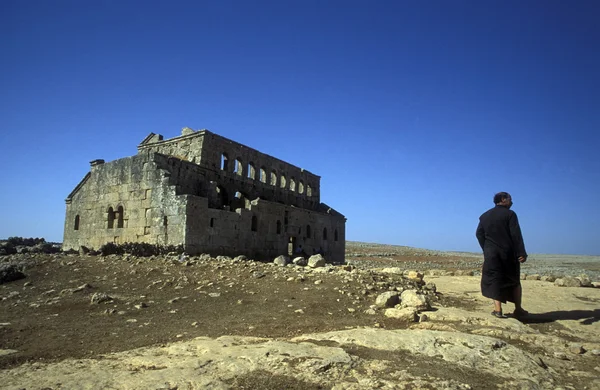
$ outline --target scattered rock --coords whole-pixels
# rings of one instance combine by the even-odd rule
[[[405,307],[400,309],[396,308],[390,308],[385,310],[384,315],[389,318],[393,318],[409,322],[415,322],[416,320],[417,310],[413,307]]]
[[[575,277],[565,276],[566,277],[556,279],[554,283],[556,286],[563,287],[581,287],[581,281]]]
[[[91,303],[93,304],[97,304],[108,301],[112,300],[114,299],[105,293],[99,292],[95,293],[94,293],[91,298]]]
[[[575,278],[578,279],[580,281],[581,287],[593,287],[592,283],[590,279],[587,275],[581,275]]]
[[[404,308],[406,307],[410,307],[414,308],[419,311],[426,310],[430,309],[430,305],[425,296],[419,293],[415,290],[407,290],[403,291],[400,297],[401,301],[400,305]]]
[[[292,263],[298,266],[305,266],[309,263],[308,262],[304,257],[297,257],[292,260]]]
[[[538,274],[531,274],[526,276],[526,280],[540,280],[541,278],[542,277]]]
[[[400,275],[404,274],[404,270],[402,268],[396,267],[388,267],[380,270],[381,273],[394,274],[400,274]]]
[[[275,265],[282,266],[282,267],[285,266],[290,263],[290,261],[289,257],[284,255],[279,255],[281,256],[276,257],[273,262]]]
[[[568,348],[568,349],[570,353],[578,355],[583,354],[587,351],[585,349],[582,345],[578,344],[570,344]]]
[[[308,261],[308,266],[312,268],[324,267],[325,265],[325,261],[324,257],[320,254],[316,254],[311,256]]]
[[[398,304],[400,300],[399,295],[399,293],[395,291],[387,291],[377,296],[375,304],[378,307],[384,308],[385,307],[391,308]]]
[[[410,280],[415,281],[420,283],[423,282],[423,273],[416,271],[412,270],[405,272],[405,276]]]

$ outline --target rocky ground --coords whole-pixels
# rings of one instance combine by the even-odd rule
[[[600,389],[600,288],[593,288],[599,259],[540,259],[523,268],[529,279],[523,281],[525,302],[532,315],[520,320],[492,318],[490,302],[480,296],[477,275],[482,259],[478,254],[440,252],[351,242],[347,247],[347,264],[335,266],[278,265],[243,259],[166,256],[140,258],[129,256],[93,256],[74,254],[19,254],[0,257],[0,265],[17,264],[27,277],[0,284],[0,384],[6,389],[226,389],[371,389]]]

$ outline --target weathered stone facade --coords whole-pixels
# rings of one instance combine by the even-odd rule
[[[230,255],[234,256],[242,254],[258,259],[303,251],[309,255],[321,251],[329,261],[343,262],[345,245],[345,217],[320,201],[320,177],[300,168],[206,130],[196,131],[184,127],[181,136],[166,140],[160,135],[152,133],[140,143],[137,155],[106,163],[102,160],[91,161],[91,170],[65,200],[67,205],[63,249],[74,249],[85,246],[96,249],[106,243],[142,242],[166,245],[183,245],[186,252],[192,254],[202,253]]]

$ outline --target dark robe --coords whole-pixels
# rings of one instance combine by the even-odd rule
[[[525,249],[521,231],[516,213],[504,206],[497,205],[480,216],[480,221],[476,232],[476,236],[484,253],[484,262],[482,271],[481,288],[483,296],[505,303],[509,301],[514,302],[514,289],[520,285],[520,264],[517,257],[527,256]]]

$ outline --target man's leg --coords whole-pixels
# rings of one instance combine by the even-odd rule
[[[497,312],[501,313],[502,311],[502,302],[495,300],[493,300],[494,304],[494,311]]]
[[[522,289],[521,285],[518,285],[514,290],[514,297],[515,309],[513,315],[515,318],[523,317],[529,314],[527,311],[522,308]]]
[[[520,283],[514,290],[513,294],[514,297],[515,311],[522,311],[522,289]]]

